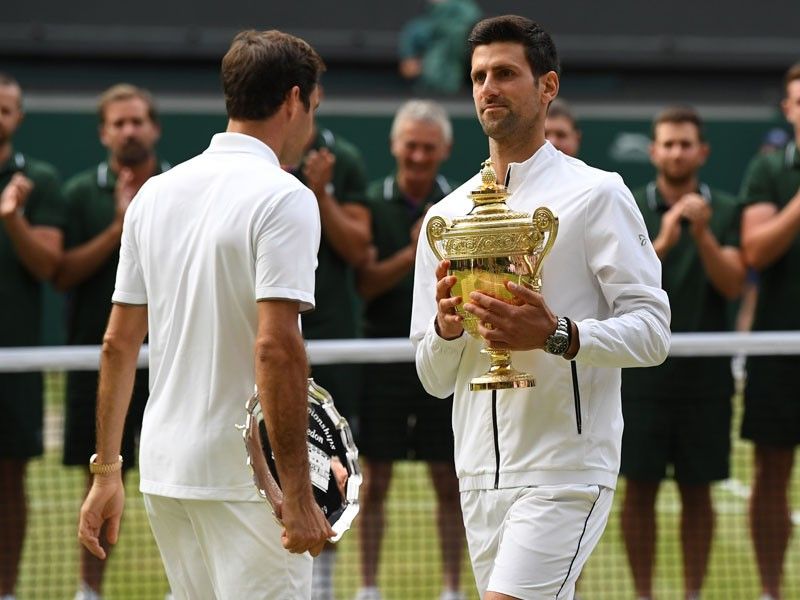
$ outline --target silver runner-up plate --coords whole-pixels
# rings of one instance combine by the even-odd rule
[[[359,490],[362,480],[357,449],[347,420],[337,411],[330,393],[309,378],[307,392],[309,417],[307,435],[311,484],[315,499],[328,520],[335,534],[329,541],[336,542],[348,530],[359,511]],[[246,403],[246,418],[244,426],[238,426],[242,431],[247,453],[247,463],[252,468],[254,483],[259,495],[269,503],[274,514],[284,499],[258,396],[254,394]]]

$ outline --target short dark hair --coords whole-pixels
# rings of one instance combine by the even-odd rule
[[[321,58],[309,44],[300,38],[276,30],[262,31],[247,30],[239,33],[234,37],[230,48],[222,59],[221,76],[228,118],[239,120],[262,120],[274,115],[292,88],[298,85],[301,99],[306,108],[310,110],[310,97],[325,67]]]
[[[16,87],[21,88],[18,82],[15,78],[8,74],[4,72],[0,72],[0,86],[11,87]]]
[[[526,57],[535,79],[549,71],[553,71],[560,76],[560,67],[556,47],[551,36],[537,23],[524,17],[516,15],[504,15],[479,21],[473,28],[468,38],[470,57],[477,46],[489,44],[495,42],[517,42],[524,46]]]
[[[572,110],[567,102],[556,97],[549,105],[547,115],[548,118],[563,118],[568,120],[575,131],[580,131],[580,128]]]
[[[100,97],[97,104],[97,113],[100,125],[105,124],[105,114],[108,107],[111,103],[133,99],[137,98],[142,100],[147,105],[148,116],[152,123],[159,125],[159,116],[155,101],[151,93],[145,89],[126,83],[121,83],[112,86],[103,92]]]
[[[796,80],[800,80],[800,61],[791,66],[787,71],[784,76],[784,95],[788,94],[788,87],[790,83]]]
[[[23,108],[22,95],[22,90],[20,85],[16,79],[10,75],[4,72],[0,72],[0,87],[9,87],[16,88],[19,92],[18,107],[21,112]]]
[[[670,106],[664,109],[657,114],[653,121],[651,135],[654,141],[656,137],[656,130],[657,126],[663,123],[671,123],[675,124],[688,123],[693,124],[697,130],[699,139],[702,143],[706,141],[703,121],[696,109],[689,106],[681,106]]]

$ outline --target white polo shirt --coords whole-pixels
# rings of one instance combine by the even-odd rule
[[[223,133],[214,136],[206,152],[153,178],[142,187],[126,213],[113,303],[148,305],[150,397],[144,415],[140,447],[141,492],[178,498],[232,500],[258,500],[245,459],[244,445],[235,424],[243,422],[245,402],[252,393],[255,381],[253,350],[257,325],[257,300],[268,298],[298,300],[302,312],[314,307],[314,274],[320,238],[319,210],[314,195],[293,176],[283,171],[274,152],[257,138],[241,134]]]

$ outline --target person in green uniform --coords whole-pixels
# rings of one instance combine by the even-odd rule
[[[622,381],[623,431],[621,472],[627,480],[622,512],[622,529],[638,598],[651,598],[656,539],[655,502],[661,481],[669,475],[677,482],[682,504],[681,529],[685,598],[698,598],[708,564],[714,523],[709,483],[729,477],[731,398],[734,389],[729,357],[670,357],[660,366],[644,369],[624,369]],[[668,295],[672,311],[671,332],[702,332],[727,330],[726,304],[741,293],[746,271],[739,247],[740,204],[735,197],[701,183],[698,173],[710,153],[699,114],[690,107],[670,107],[658,114],[654,121],[650,152],[657,178],[633,194],[642,213],[650,240],[642,238],[641,244],[652,243],[662,265],[662,286]]]
[[[0,222],[0,306],[5,317],[0,320],[0,345],[6,347],[37,346],[41,339],[40,320],[42,301],[42,282],[51,279],[61,258],[63,241],[64,205],[60,193],[60,180],[54,168],[15,149],[11,141],[23,118],[22,92],[18,81],[0,72]],[[24,480],[28,460],[43,453],[43,393],[41,373],[1,373],[0,379],[0,489],[0,598],[13,598],[17,579],[27,520]]]
[[[419,380],[413,363],[371,364],[365,371],[361,416],[360,450],[367,460],[360,529],[362,586],[357,599],[378,600],[377,575],[385,522],[384,505],[392,474],[393,462],[399,460],[421,460],[427,462],[437,499],[437,520],[443,564],[443,600],[459,600],[460,570],[464,536],[457,480],[453,463],[452,398],[444,400],[426,394]],[[372,183],[367,191],[372,217],[373,250],[370,260],[358,270],[358,289],[365,302],[364,333],[367,338],[400,338],[409,334],[412,307],[413,275],[418,237],[423,217],[428,208],[451,192],[454,187],[439,171],[441,164],[448,158],[452,144],[452,127],[445,110],[433,101],[411,100],[399,108],[391,128],[390,148],[397,165],[396,172]]]
[[[757,331],[800,330],[800,314],[797,309],[800,298],[800,151],[800,63],[791,67],[785,75],[782,108],[786,119],[794,129],[794,137],[783,149],[753,158],[744,177],[742,196],[746,204],[742,219],[742,247],[747,265],[759,271],[759,291],[752,329]],[[799,356],[754,356],[748,358],[742,436],[754,442],[755,470],[750,506],[751,534],[758,565],[764,599],[779,599],[784,559],[792,528],[788,492],[796,447],[800,442],[800,403],[795,382],[800,363]]]
[[[352,143],[316,123],[301,162],[296,166],[287,166],[314,194],[318,203],[322,230],[315,281],[315,310],[302,314],[302,331],[305,340],[332,339],[346,339],[360,337],[359,318],[360,306],[355,289],[354,269],[367,261],[370,244],[370,215],[366,203],[366,171],[361,153]],[[360,366],[355,364],[313,365],[311,372],[313,378],[333,395],[338,411],[350,421],[353,431],[357,434],[356,407],[360,390]],[[329,546],[315,559],[312,583],[314,600],[325,600],[332,597],[333,546]]]
[[[128,84],[118,84],[105,91],[98,102],[99,139],[108,152],[107,160],[71,178],[64,186],[64,195],[67,203],[66,252],[55,279],[58,288],[69,292],[67,324],[69,345],[101,345],[111,308],[111,296],[114,290],[123,220],[127,207],[145,181],[169,166],[156,158],[155,146],[160,136],[159,120],[153,99],[147,91]],[[86,458],[95,451],[95,416],[98,373],[94,371],[68,372],[64,437],[64,464],[86,466]],[[137,373],[133,396],[122,445],[123,468],[127,470],[135,465],[135,439],[138,434],[148,393],[147,371],[141,368]],[[95,600],[101,592],[105,563],[81,547],[80,588],[75,600]],[[87,486],[92,483],[87,471]]]
[[[563,99],[557,98],[550,103],[545,121],[545,138],[558,150],[569,156],[577,157],[580,149],[582,133],[577,121],[569,105]]]

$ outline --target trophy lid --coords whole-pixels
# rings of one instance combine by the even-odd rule
[[[469,198],[474,202],[476,206],[500,202],[504,202],[506,198],[510,195],[505,185],[498,183],[495,171],[490,158],[482,162],[481,177],[481,185],[469,194]]]
[[[467,215],[453,219],[453,226],[458,227],[463,226],[469,223],[471,227],[478,226],[481,222],[495,226],[500,226],[504,223],[510,224],[516,221],[529,221],[531,215],[510,210],[506,203],[506,199],[511,195],[505,185],[497,182],[496,174],[490,158],[482,162],[481,177],[481,185],[467,195],[473,202],[473,208]]]

